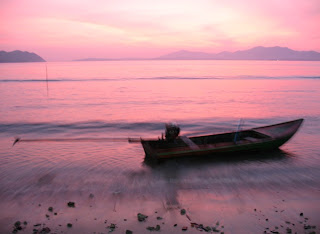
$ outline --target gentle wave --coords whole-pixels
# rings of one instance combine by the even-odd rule
[[[122,121],[108,122],[97,120],[96,121],[76,122],[0,122],[0,134],[3,134],[15,136],[21,134],[27,135],[42,134],[54,137],[55,135],[64,134],[80,136],[80,135],[93,134],[103,135],[108,133],[115,135],[128,137],[135,136],[159,136],[165,129],[165,122],[157,122],[153,121],[147,122],[128,122]],[[215,118],[217,119],[198,119],[182,120],[177,122],[181,129],[181,134],[186,135],[198,135],[227,132],[236,130],[240,121],[237,119]],[[287,121],[288,120],[275,117],[274,118],[262,119],[245,119],[242,129],[255,127]]]
[[[0,133],[18,134],[22,134],[43,133],[50,134],[65,133],[80,132],[84,133],[107,132],[122,131],[120,132],[137,131],[143,129],[149,131],[159,130],[164,128],[164,123],[149,123],[145,122],[137,123],[110,123],[99,121],[89,121],[91,122],[69,123],[15,123],[0,123]]]
[[[320,76],[283,76],[279,77],[275,76],[258,76],[260,77],[252,76],[245,76],[223,77],[173,77],[170,76],[166,77],[148,77],[142,78],[144,77],[136,78],[87,78],[85,79],[67,78],[47,79],[49,80],[43,79],[0,79],[0,83],[9,83],[40,82],[101,82],[112,81],[145,80],[230,80],[235,79],[239,80],[254,79],[280,79],[278,80],[287,79],[320,79]]]

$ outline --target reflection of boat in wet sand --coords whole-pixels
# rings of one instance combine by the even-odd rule
[[[188,156],[200,156],[207,155],[214,156],[229,153],[233,154],[243,152],[249,152],[264,151],[276,149],[285,143],[296,133],[303,121],[303,119],[296,120],[273,125],[226,133],[210,135],[188,137],[184,136],[179,136],[180,128],[174,125],[167,125],[165,138],[154,140],[146,140],[142,139],[140,140],[146,155],[146,159],[159,159],[174,158]]]

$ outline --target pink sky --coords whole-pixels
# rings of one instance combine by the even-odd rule
[[[34,52],[49,61],[70,60],[91,57],[114,58],[129,57],[150,58],[183,49],[194,51],[211,52],[232,51],[248,49],[255,46],[282,46],[297,50],[311,50],[320,51],[320,0],[314,0],[188,0],[66,0],[0,0],[0,49],[5,51],[20,50]]]

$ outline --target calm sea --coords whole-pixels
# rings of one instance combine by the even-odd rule
[[[55,228],[57,232],[65,227],[63,219],[75,223],[71,232],[76,233],[86,227],[88,232],[106,230],[102,221],[112,217],[116,223],[126,213],[127,224],[118,224],[121,231],[127,225],[133,230],[146,230],[129,219],[139,212],[153,213],[156,209],[164,217],[182,225],[184,221],[179,221],[180,215],[171,217],[178,208],[186,208],[191,216],[210,222],[210,218],[224,223],[224,233],[236,233],[235,230],[249,230],[254,233],[261,233],[266,229],[265,217],[269,215],[270,225],[285,229],[288,221],[295,223],[294,230],[304,230],[304,224],[316,225],[319,232],[320,202],[320,62],[278,61],[107,61],[103,62],[63,62],[0,64],[0,206],[0,230],[11,231],[14,221],[22,219],[29,222],[28,230],[32,230],[32,225],[39,222]],[[304,124],[294,137],[278,151],[237,160],[171,160],[154,167],[144,164],[144,153],[141,145],[124,142],[42,142],[20,143],[12,147],[14,137],[28,138],[119,137],[158,137],[163,133],[165,122],[176,122],[181,126],[181,134],[215,133],[236,130],[240,119],[244,121],[242,128],[250,128],[292,120],[304,117]],[[77,213],[68,214],[64,209],[65,201],[73,200],[80,204]],[[58,211],[58,216],[50,219],[45,217],[49,205]],[[300,223],[300,211],[309,219]],[[164,225],[161,229],[169,233],[174,231]],[[259,215],[250,213],[255,208],[260,210]]]

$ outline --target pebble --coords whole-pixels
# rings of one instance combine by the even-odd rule
[[[75,207],[75,202],[69,202],[67,203],[68,207]]]
[[[137,215],[138,221],[143,222],[141,221],[145,221],[146,217],[147,218],[149,217],[143,214],[139,213]]]

